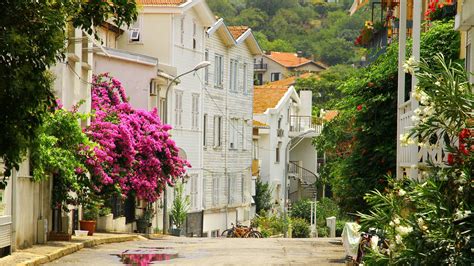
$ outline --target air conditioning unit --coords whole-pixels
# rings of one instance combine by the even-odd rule
[[[284,133],[284,130],[280,128],[281,129],[277,129],[277,136],[279,137],[283,137]]]
[[[151,87],[150,85],[150,96],[157,96],[158,94],[158,89],[156,85],[154,83]]]
[[[140,30],[137,28],[132,28],[130,32],[130,41],[132,42],[136,42],[140,41]]]

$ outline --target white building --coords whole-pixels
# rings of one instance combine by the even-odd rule
[[[236,222],[249,224],[251,200],[252,130],[253,80],[253,65],[254,57],[262,53],[250,29],[242,26],[227,27],[221,18],[211,27],[207,30],[205,60],[211,61],[211,65],[205,73],[203,77],[205,85],[203,92],[203,168],[204,172],[202,205],[198,205],[200,200],[193,195],[197,194],[192,190],[198,186],[192,184],[191,192],[193,206],[196,210],[202,206],[204,210],[204,219],[203,230],[205,235],[215,236]]]
[[[318,169],[318,161],[316,148],[312,144],[312,139],[321,133],[322,125],[317,124],[311,114],[312,106],[312,91],[301,91],[299,96],[293,86],[287,87],[262,86],[254,89],[254,129],[259,131],[254,136],[254,146],[259,148],[255,153],[259,163],[259,175],[263,182],[269,183],[273,191],[273,203],[275,211],[283,212],[286,199],[294,201],[304,198],[315,198],[315,185]]]
[[[455,28],[462,32],[461,53],[461,58],[465,58],[465,64],[467,73],[472,73],[474,70],[474,1],[470,0],[458,0],[458,11],[455,20]],[[470,74],[470,79],[471,83],[474,83],[474,75]]]
[[[38,243],[44,243],[47,238],[47,234],[53,230],[72,233],[73,223],[79,221],[72,217],[77,217],[78,209],[71,206],[69,214],[62,211],[52,211],[51,206],[52,178],[38,182],[33,181],[29,160],[27,157],[21,164],[18,171],[13,171],[12,176],[8,178],[8,184],[2,193],[3,209],[0,213],[0,248],[5,248],[7,244],[11,246],[11,250],[23,249]],[[86,100],[78,111],[83,112],[90,110],[91,97],[90,92],[90,84],[92,75],[91,64],[93,56],[91,52],[92,45],[91,38],[80,30],[67,26],[68,40],[65,60],[50,69],[55,76],[54,87],[55,94],[61,101],[65,108],[69,109],[80,100]],[[81,121],[81,125],[86,125],[87,121]]]

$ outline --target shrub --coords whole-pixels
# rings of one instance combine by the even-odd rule
[[[266,232],[267,236],[282,234],[284,234],[288,229],[288,221],[283,218],[284,217],[280,217],[273,215],[275,216],[259,216],[253,219],[252,222],[252,226],[257,227],[258,227],[261,232]]]
[[[308,222],[304,219],[300,218],[295,218],[291,220],[292,230],[292,237],[295,238],[309,238],[310,236],[310,226]]]
[[[333,200],[329,198],[324,198],[317,202],[317,208],[316,206],[317,212],[317,223],[319,226],[326,225],[326,218],[329,217],[333,216],[338,217],[340,214],[340,209],[336,202]]]
[[[328,237],[329,235],[329,228],[326,226],[317,226],[318,237]]]
[[[472,254],[472,230],[474,226],[472,186],[474,163],[474,101],[473,88],[462,65],[454,63],[439,53],[431,62],[406,62],[407,70],[415,74],[419,81],[418,85],[413,92],[413,97],[420,100],[420,107],[411,118],[416,123],[410,134],[400,136],[401,145],[414,145],[434,149],[441,148],[447,155],[447,161],[431,161],[426,165],[414,165],[420,169],[418,179],[402,178],[390,181],[388,188],[382,192],[375,191],[365,197],[371,208],[369,214],[362,214],[362,224],[364,228],[374,227],[383,229],[390,244],[390,254],[374,252],[363,261],[369,266],[383,261],[387,265],[472,265],[474,261]]]
[[[311,200],[307,199],[303,199],[296,202],[292,205],[290,216],[294,218],[300,218],[306,220],[309,224],[311,221],[311,216],[310,218],[311,212]]]
[[[345,225],[348,222],[345,220],[336,220],[336,237],[341,237],[342,233],[343,230]]]
[[[271,190],[269,184],[263,182],[259,179],[257,179],[256,182],[256,194],[255,199],[256,209],[256,213],[261,214],[263,210],[263,212],[265,212],[271,209],[272,205],[271,200],[272,196],[271,195]]]

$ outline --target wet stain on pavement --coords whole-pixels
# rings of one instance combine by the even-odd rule
[[[120,254],[112,254],[118,256],[123,264],[130,265],[144,266],[152,264],[154,262],[167,261],[178,257],[178,253],[170,248],[166,247],[151,247],[153,248],[136,249],[130,250],[126,250]]]

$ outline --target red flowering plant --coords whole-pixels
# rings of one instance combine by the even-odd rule
[[[124,197],[130,193],[150,203],[156,200],[166,185],[174,185],[178,178],[184,176],[186,167],[191,167],[189,163],[178,156],[179,149],[170,137],[171,126],[162,124],[156,109],[149,111],[134,109],[128,101],[124,89],[118,80],[106,74],[102,74],[93,77],[92,100],[93,118],[90,126],[86,129],[86,134],[99,145],[94,148],[96,156],[88,158],[87,162],[92,168],[92,176],[96,190],[117,189]]]
[[[430,0],[427,10],[425,12],[425,19],[428,20],[434,21],[435,20],[440,20],[440,19],[453,17],[456,13],[456,7],[453,0]]]

